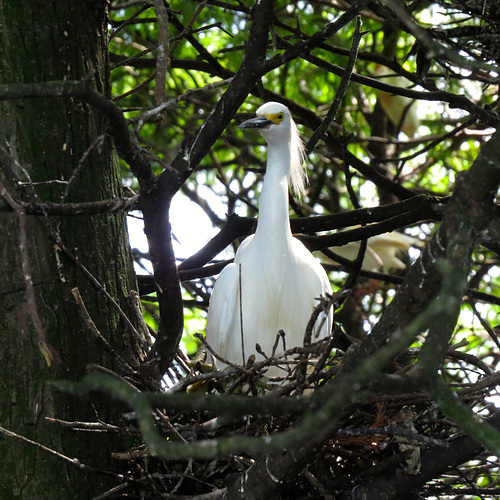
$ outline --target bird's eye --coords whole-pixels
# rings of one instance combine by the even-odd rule
[[[284,114],[282,113],[278,113],[276,117],[279,121],[282,121],[284,118]]]

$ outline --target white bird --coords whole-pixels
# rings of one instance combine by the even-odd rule
[[[302,143],[296,126],[287,107],[277,102],[268,102],[258,109],[256,118],[245,121],[239,127],[243,129],[258,129],[268,145],[267,166],[259,203],[259,217],[255,234],[246,238],[237,250],[234,262],[225,267],[215,283],[208,311],[206,337],[208,344],[223,358],[233,363],[244,365],[250,355],[256,353],[256,342],[260,345],[266,355],[270,356],[279,330],[285,331],[286,348],[302,346],[306,327],[319,298],[332,293],[330,282],[324,269],[307,248],[297,239],[293,237],[290,226],[288,203],[288,190],[289,184],[298,195],[304,194],[305,172],[302,166],[304,156]],[[313,340],[330,336],[334,314],[330,307],[328,314],[321,313],[313,331]],[[281,344],[276,354],[284,353]],[[279,374],[279,370],[269,370],[274,375]]]
[[[400,127],[402,132],[410,139],[416,136],[419,128],[420,122],[417,109],[419,105],[417,101],[408,97],[389,93],[378,90],[378,98],[382,107],[390,120],[395,127]],[[377,75],[384,77],[381,81],[396,86],[404,88],[410,88],[414,84],[404,77],[394,74],[387,66],[376,65],[376,71]]]
[[[418,239],[398,232],[393,232],[389,233],[385,233],[368,238],[366,250],[361,269],[376,272],[385,269],[396,269],[401,270],[407,267],[405,263],[398,257],[398,253],[407,253],[411,246],[420,247],[422,242]],[[332,251],[338,255],[352,261],[357,257],[360,246],[360,242],[354,241],[340,247],[331,247]]]

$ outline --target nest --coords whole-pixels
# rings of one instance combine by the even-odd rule
[[[390,488],[391,481],[398,481],[417,498],[446,497],[454,498],[460,494],[493,498],[499,490],[497,458],[486,452],[440,412],[436,404],[426,394],[416,392],[409,394],[373,395],[356,404],[344,408],[337,431],[315,451],[315,455],[301,471],[268,498],[274,499],[355,498],[356,489]],[[344,356],[341,349],[332,349],[332,343],[340,344],[340,338],[333,338],[302,348],[290,349],[282,358],[271,357],[259,362],[252,360],[244,367],[231,366],[221,372],[213,372],[201,362],[193,362],[180,355],[170,375],[172,379],[157,394],[188,393],[193,399],[201,394],[216,399],[222,395],[233,394],[243,395],[257,401],[281,401],[290,409],[278,413],[259,410],[254,413],[239,414],[227,411],[213,412],[202,407],[190,410],[173,410],[172,406],[152,404],[156,430],[165,441],[190,443],[231,437],[235,442],[242,437],[262,438],[275,436],[300,425],[308,406],[303,404],[295,411],[289,406],[292,401],[311,401],[310,411],[315,411],[314,394],[331,381],[342,368]],[[114,453],[113,457],[126,467],[127,474],[120,476],[120,484],[96,498],[182,498],[199,499],[220,498],[265,455],[265,450],[255,454],[236,454],[210,459],[199,459],[190,457],[170,458],[156,456],[142,439],[137,413],[124,413],[122,422],[88,424],[88,429],[117,432],[138,443],[129,449]],[[444,370],[461,400],[483,417],[495,414],[496,409],[488,399],[495,394],[498,375],[490,372],[478,377],[478,370],[488,370],[481,360],[470,355],[464,356],[454,348],[450,350]],[[419,350],[413,350],[398,364],[393,364],[390,369],[393,373],[403,373]],[[271,379],[266,377],[266,369],[273,364],[283,365],[285,377]],[[468,382],[464,375],[473,373],[474,383]],[[137,380],[128,379],[126,384],[140,386]],[[377,494],[373,498],[399,498]],[[182,378],[178,379],[179,373],[188,371]]]

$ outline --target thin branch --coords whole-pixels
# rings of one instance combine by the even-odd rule
[[[83,154],[79,160],[77,165],[73,171],[67,183],[63,194],[61,197],[61,203],[65,200],[69,193],[69,190],[72,184],[79,174],[83,167],[85,161],[88,157],[91,152],[96,148],[100,149],[104,141],[108,134],[101,134],[94,139],[90,145]]]
[[[417,434],[413,432],[395,427],[383,427],[381,428],[348,428],[339,430],[337,434],[340,435],[354,436],[361,435],[383,435],[393,437],[397,436],[406,438],[410,442],[420,442],[424,444],[447,448],[450,446],[448,442]]]
[[[230,84],[233,78],[231,78],[211,83],[199,88],[194,89],[190,89],[174,98],[169,100],[150,110],[144,112],[130,120],[132,122],[137,122],[139,130],[144,123],[155,120],[163,111],[173,108],[176,104],[187,99],[189,97],[195,94],[208,90],[219,88]]]
[[[357,58],[361,37],[366,33],[360,33],[361,21],[359,15],[356,19],[356,26],[348,61],[343,75],[335,96],[329,109],[327,114],[318,128],[316,129],[305,147],[305,149],[308,155],[314,151],[318,142],[321,140],[335,118],[341,103],[346,93]]]
[[[126,476],[109,471],[106,471],[84,464],[75,458],[70,458],[65,455],[42,444],[34,441],[7,429],[3,427],[0,427],[0,433],[9,438],[11,438],[31,446],[57,458],[74,467],[81,470],[91,471],[90,472],[115,478],[121,480],[119,481],[136,482]]]
[[[499,340],[497,335],[491,326],[484,320],[482,316],[477,309],[475,302],[475,301],[470,299],[469,302],[473,310],[475,316],[477,317],[481,324],[497,347],[500,349],[500,340]]]
[[[142,1],[133,1],[126,4],[117,6],[116,8],[119,9],[130,7],[130,6],[141,5],[141,7],[132,15],[128,18],[115,29],[110,36],[110,40],[116,36],[126,27],[134,23],[137,19],[139,15],[149,8],[153,7],[153,5],[149,3],[145,3],[141,0]],[[113,9],[113,7],[110,8]]]
[[[15,201],[22,207],[27,215],[60,216],[85,216],[103,214],[109,214],[117,212],[128,212],[135,209],[139,200],[139,196],[135,196],[90,202],[72,203],[57,203],[43,202],[21,201]],[[9,204],[4,206],[0,206],[0,210],[12,209]]]
[[[103,343],[106,348],[112,355],[116,359],[126,368],[127,368],[132,375],[135,371],[113,348],[107,340],[102,335],[92,319],[88,311],[82,298],[78,288],[76,287],[72,289],[73,298],[74,297],[77,304],[80,315],[89,330]],[[144,339],[135,337],[142,344],[144,343]]]
[[[172,55],[180,43],[180,42],[184,37],[195,32],[192,30],[192,26],[203,10],[206,5],[207,0],[201,0],[200,4],[197,9],[193,16],[187,25],[180,34],[176,37],[177,41],[172,48]]]

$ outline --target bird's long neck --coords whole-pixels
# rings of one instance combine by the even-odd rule
[[[268,148],[267,168],[265,175],[259,203],[259,218],[255,238],[261,239],[272,248],[279,249],[288,246],[292,237],[289,220],[288,181],[291,157],[290,152],[290,145],[288,141],[283,141],[277,144],[270,144]]]

